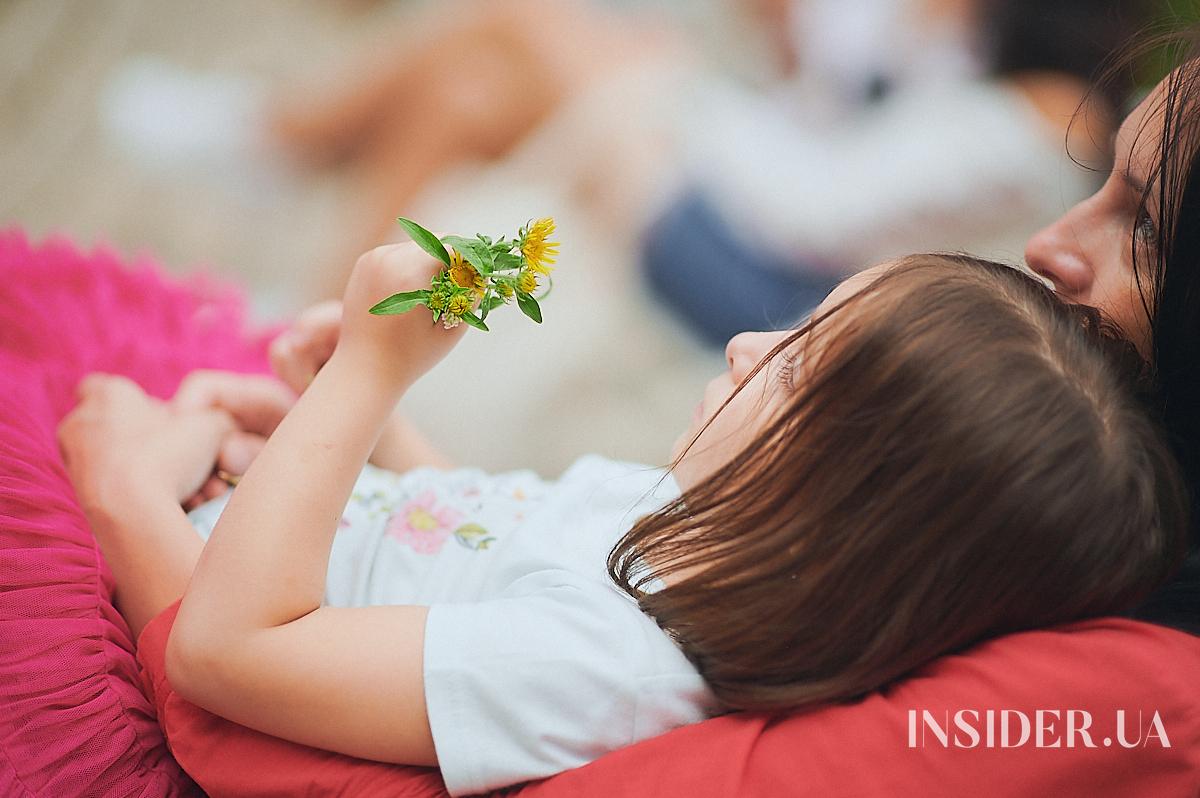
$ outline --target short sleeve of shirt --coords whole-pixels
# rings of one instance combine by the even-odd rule
[[[424,658],[425,693],[432,734],[444,780],[451,796],[469,795],[546,776],[585,764],[608,752],[684,724],[702,720],[711,703],[706,685],[675,645],[635,604],[612,588],[564,570],[547,569],[516,580],[500,596],[481,602],[432,605],[426,623]]]

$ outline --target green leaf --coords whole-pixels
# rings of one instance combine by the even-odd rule
[[[462,321],[470,326],[483,331],[488,331],[488,328],[484,322],[470,311],[465,311],[461,316]]]
[[[480,274],[487,276],[493,271],[494,267],[490,251],[487,247],[482,246],[479,241],[456,236],[448,236],[441,240],[447,246],[451,247],[459,252],[467,262],[471,264]]]
[[[452,247],[465,255],[465,250],[472,249],[475,243],[475,239],[466,238],[461,236],[453,235],[442,237],[441,243],[448,247]]]
[[[389,296],[369,309],[370,313],[377,315],[397,315],[408,311],[417,306],[426,304],[431,291],[427,290],[418,290],[399,293]]]
[[[523,265],[523,259],[521,256],[506,252],[501,252],[494,255],[496,270],[501,271],[509,270],[519,268]]]
[[[489,246],[477,240],[472,249],[484,265],[480,270],[482,274],[489,274],[495,270],[495,265],[494,256]]]
[[[448,266],[450,265],[450,257],[445,248],[435,235],[417,223],[403,217],[398,217],[397,221],[414,241],[426,252]]]
[[[496,309],[504,304],[504,299],[497,295],[493,295],[484,300],[482,307],[485,312]]]
[[[520,309],[523,313],[537,323],[542,323],[542,316],[539,304],[536,299],[529,295],[524,293],[517,293],[517,302]]]

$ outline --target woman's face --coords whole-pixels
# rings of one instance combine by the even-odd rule
[[[672,453],[673,460],[695,439],[684,458],[677,463],[674,474],[679,487],[686,491],[730,461],[759,435],[785,406],[792,393],[804,378],[804,362],[815,355],[815,349],[832,330],[821,327],[820,334],[805,336],[771,359],[729,403],[718,412],[724,402],[768,353],[792,334],[793,330],[742,333],[731,338],[726,347],[727,370],[709,382],[686,430],[675,442]],[[816,319],[860,291],[891,264],[883,264],[863,271],[847,279],[833,290],[812,314]],[[848,307],[840,313],[851,314],[854,308]],[[715,414],[715,418],[706,429],[705,424]]]
[[[1158,207],[1153,191],[1146,214],[1139,214],[1139,201],[1155,161],[1162,125],[1158,110],[1162,90],[1161,85],[1126,118],[1116,135],[1114,169],[1100,190],[1068,211],[1064,216],[1035,235],[1026,246],[1026,262],[1031,269],[1051,281],[1056,291],[1067,300],[1099,308],[1120,325],[1146,358],[1150,353],[1149,321],[1135,279],[1132,260],[1134,237],[1139,248],[1139,262],[1148,259],[1157,233]]]

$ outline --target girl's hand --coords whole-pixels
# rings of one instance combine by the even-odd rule
[[[245,473],[271,434],[294,404],[296,397],[292,390],[278,380],[268,376],[213,370],[197,370],[186,376],[171,402],[171,406],[178,411],[199,411],[215,409],[229,413],[238,428],[222,441],[215,467],[231,476],[239,476]],[[183,503],[185,510],[190,510],[199,504],[223,494],[227,489],[226,482],[214,476],[207,481],[196,494]]]
[[[329,300],[309,307],[297,317],[291,327],[273,341],[269,352],[272,369],[297,394],[302,393],[322,366],[329,360],[335,350],[340,336],[343,311],[342,301]]]
[[[272,433],[295,403],[295,394],[277,379],[264,375],[202,369],[190,372],[182,382],[170,404],[176,411],[200,411],[214,409],[223,411],[231,416],[239,431],[266,438]]]
[[[140,495],[169,493],[179,503],[195,494],[211,475],[223,439],[237,427],[229,414],[219,410],[176,410],[166,402],[147,396],[135,382],[123,377],[93,373],[82,380],[77,389],[82,401],[58,426],[58,440],[71,481],[88,516],[127,504]]]
[[[398,315],[375,315],[368,313],[371,307],[394,293],[426,289],[443,265],[412,243],[377,247],[361,256],[355,266],[345,291],[341,338],[334,357],[348,357],[373,378],[381,379],[387,389],[402,392],[443,358],[465,333],[466,325],[448,330],[433,322],[428,309],[420,308]]]

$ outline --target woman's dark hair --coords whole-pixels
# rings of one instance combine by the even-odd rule
[[[1193,503],[1200,494],[1200,25],[1185,30],[1163,33],[1151,31],[1112,60],[1101,80],[1100,86],[1122,83],[1149,60],[1164,61],[1176,67],[1155,88],[1156,95],[1134,147],[1153,141],[1155,156],[1136,215],[1154,224],[1149,243],[1143,236],[1131,236],[1131,263],[1149,326],[1152,379],[1151,411],[1161,419],[1191,492]],[[1140,609],[1137,616],[1200,633],[1200,526],[1194,513],[1190,553],[1178,577]]]
[[[1166,578],[1182,549],[1187,509],[1172,458],[1129,390],[1117,360],[1141,362],[1091,308],[1066,305],[1044,286],[1013,268],[960,256],[914,256],[893,267],[840,307],[800,328],[764,359],[801,352],[796,369],[805,375],[785,406],[745,451],[661,510],[639,520],[609,555],[609,574],[681,645],[727,709],[780,709],[848,699],[879,687],[938,656],[995,635],[1123,611]]]

